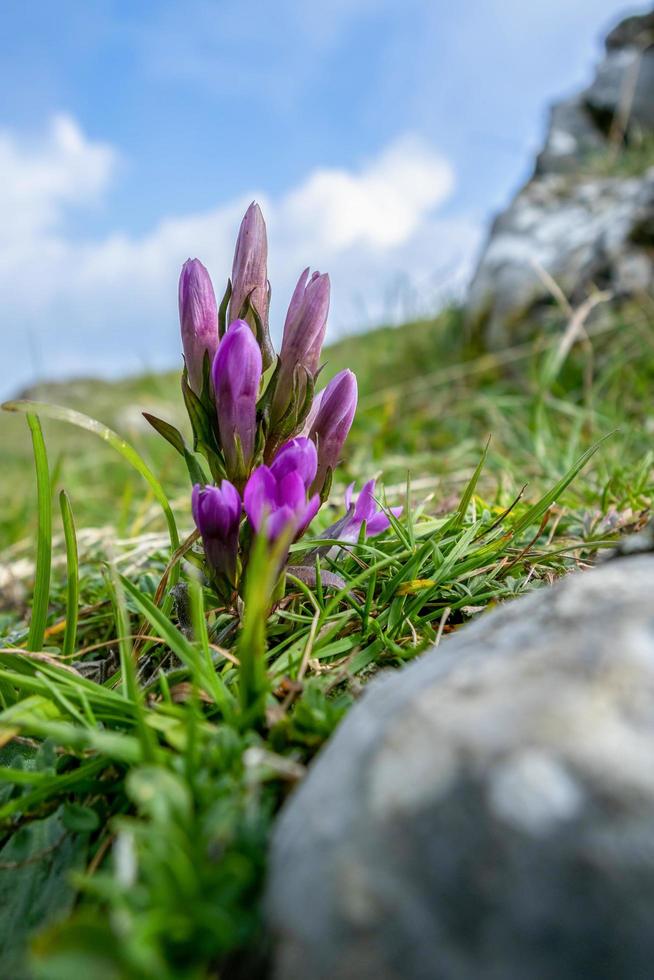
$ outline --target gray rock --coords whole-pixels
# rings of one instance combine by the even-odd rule
[[[599,175],[598,161],[605,169],[617,150],[611,130],[615,119],[622,119],[626,97],[630,108],[624,119],[627,145],[654,137],[654,13],[625,20],[607,38],[607,51],[593,82],[585,91],[552,107],[544,148],[537,158],[534,176],[495,221],[473,277],[467,303],[468,331],[488,348],[498,348],[542,328],[538,310],[553,301],[539,268],[555,279],[574,304],[584,298],[592,287],[609,288],[618,299],[650,291],[654,282],[654,169],[650,168],[634,176],[625,176],[615,161],[614,174]]]
[[[469,291],[468,302],[469,316],[484,319],[484,340],[490,348],[502,347],[515,336],[514,321],[551,296],[539,273],[542,268],[553,277],[573,303],[581,301],[590,285],[609,289],[618,298],[650,290],[654,282],[652,242],[642,240],[637,233],[639,229],[654,227],[654,171],[653,167],[640,177],[572,177],[561,174],[545,174],[530,182],[518,195],[510,206],[493,224],[487,246]]]
[[[590,114],[582,96],[577,96],[553,106],[550,112],[549,123],[544,147],[536,160],[536,174],[561,173],[575,173],[579,168],[581,162],[591,156],[606,151],[606,142],[604,134],[599,131],[595,122]]]
[[[600,125],[609,125],[623,98],[628,94],[630,103],[628,125],[638,128],[654,129],[654,101],[652,97],[654,90],[654,11],[648,14],[626,18],[606,38],[606,56],[599,66],[594,81],[584,94],[585,103]],[[633,93],[629,92],[633,84]]]
[[[281,814],[273,840],[266,912],[276,943],[276,980],[625,980],[649,980],[654,973],[654,607],[654,555],[617,559],[506,605],[467,626],[404,671],[375,680],[335,734]]]

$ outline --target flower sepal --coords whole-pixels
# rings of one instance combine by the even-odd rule
[[[314,397],[315,389],[314,377],[309,373],[303,365],[297,365],[293,375],[292,387],[287,404],[282,415],[272,422],[266,448],[266,458],[271,458],[280,445],[300,432],[310,412]],[[271,398],[271,413],[273,412],[276,392],[273,392]],[[276,380],[277,385],[282,378],[281,371]]]
[[[225,334],[227,327],[227,321],[228,309],[232,293],[232,285],[231,278],[228,278],[226,288],[218,310],[217,318],[218,324],[218,335],[220,341]]]
[[[186,369],[184,369],[181,381],[182,392],[193,435],[193,452],[199,453],[205,457],[209,465],[212,477],[216,482],[226,477],[226,471],[219,443],[219,436],[215,422],[215,409],[212,401],[205,402],[202,398],[198,397],[189,384]]]
[[[254,288],[247,296],[239,312],[238,319],[245,320],[251,327],[261,350],[262,356],[262,362],[264,371],[271,365],[276,358],[267,323],[267,319],[264,321],[253,304],[252,299],[254,292]]]

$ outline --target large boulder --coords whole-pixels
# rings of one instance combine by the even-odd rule
[[[605,56],[591,85],[585,91],[552,107],[545,144],[537,159],[534,175],[493,224],[468,293],[467,315],[469,330],[483,345],[495,349],[540,328],[540,318],[533,314],[553,299],[541,269],[553,277],[573,302],[581,301],[592,287],[608,287],[618,299],[650,291],[654,283],[654,151],[649,152],[654,144],[654,13],[625,20],[607,36]]]
[[[372,682],[280,814],[272,845],[267,914],[276,945],[275,980],[611,980],[649,980],[654,969],[654,555],[617,559],[487,613],[404,670]]]

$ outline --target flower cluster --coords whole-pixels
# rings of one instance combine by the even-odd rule
[[[184,456],[193,482],[192,513],[202,540],[208,575],[218,594],[226,600],[237,592],[254,535],[263,534],[270,544],[281,543],[282,552],[303,535],[326,498],[355,414],[358,386],[353,372],[343,369],[320,392],[315,391],[330,302],[329,275],[304,269],[292,295],[285,320],[279,354],[274,351],[269,332],[270,286],[267,277],[267,233],[261,210],[255,202],[247,209],[238,234],[231,276],[222,302],[218,305],[208,271],[198,259],[190,259],[183,265],[179,285],[179,312],[185,364],[181,385],[193,432],[192,452],[174,427],[148,415],[148,420]],[[389,517],[375,504],[373,481],[369,482],[353,506],[348,488],[345,517],[340,522],[343,540],[356,541],[365,522],[366,534],[377,534],[389,527]]]

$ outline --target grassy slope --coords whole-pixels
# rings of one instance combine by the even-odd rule
[[[211,647],[188,644],[173,612],[159,621],[150,604],[165,564],[164,522],[140,478],[95,438],[57,424],[45,426],[55,485],[67,487],[76,513],[82,556],[80,621],[74,657],[92,672],[84,681],[60,667],[66,577],[55,563],[45,662],[23,653],[26,590],[5,601],[6,651],[0,650],[0,759],[12,776],[0,788],[0,865],[17,869],[5,877],[5,899],[28,931],[50,922],[76,899],[67,878],[70,867],[87,866],[82,903],[74,918],[39,938],[38,978],[96,974],[109,978],[209,978],[220,963],[227,977],[235,950],[245,976],[257,975],[243,950],[262,949],[257,910],[270,817],[372,671],[404,663],[440,633],[456,627],[494,602],[549,581],[571,567],[592,562],[620,529],[640,527],[650,512],[653,488],[650,395],[654,378],[654,338],[649,307],[636,306],[597,324],[591,344],[580,347],[555,371],[552,358],[563,324],[554,316],[548,343],[480,359],[465,354],[460,317],[453,311],[435,320],[349,339],[328,349],[326,375],[348,365],[360,378],[361,403],[339,484],[383,470],[389,498],[405,502],[407,468],[412,473],[412,507],[399,528],[338,562],[351,591],[335,594],[290,583],[287,599],[267,624],[267,652],[255,627],[234,647],[233,620],[224,612],[210,618],[219,658],[207,669]],[[188,527],[188,489],[175,455],[139,424],[140,408],[182,422],[176,377],[160,376],[109,384],[79,383],[38,393],[45,400],[64,402],[99,418],[127,436],[152,465],[177,505],[181,528]],[[24,418],[0,416],[5,472],[3,534],[13,560],[32,557],[34,516],[32,465]],[[155,641],[139,648],[138,670],[148,694],[130,693],[129,646],[122,645],[124,672],[116,674],[121,601],[102,569],[108,558],[124,575],[132,630],[145,623]],[[251,725],[237,709],[246,676],[233,667],[233,655],[266,664],[275,696],[268,696],[268,714]],[[542,499],[585,450],[618,427],[571,483]],[[476,490],[456,511],[489,434],[493,435]],[[0,940],[23,970],[19,932],[4,936],[0,919]],[[179,658],[166,684],[155,671],[169,668],[171,648]],[[112,864],[102,860],[118,836],[121,843]],[[510,515],[502,515],[526,483],[528,487]],[[23,867],[21,858],[36,851],[46,856]],[[17,731],[28,737],[22,742],[1,743]],[[104,660],[109,672],[100,675],[93,661]],[[108,532],[83,530],[110,523]],[[55,560],[64,553],[57,539]]]
[[[492,437],[483,483],[486,493],[507,495],[529,482],[532,494],[562,473],[592,441],[619,427],[622,434],[602,450],[592,473],[577,485],[577,495],[591,506],[601,500],[623,507],[629,501],[634,471],[649,450],[648,393],[654,361],[648,318],[652,310],[634,307],[612,320],[594,342],[591,363],[582,351],[568,361],[554,382],[546,379],[548,348],[508,352],[508,356],[471,358],[465,353],[460,316],[453,310],[436,319],[349,338],[327,348],[324,379],[346,366],[355,371],[359,380],[360,406],[346,451],[340,482],[382,471],[387,485],[404,484],[408,470],[416,486],[434,490],[441,502],[455,494],[474,468],[488,435]],[[54,481],[68,490],[81,528],[112,524],[122,536],[164,526],[143,482],[93,436],[62,424],[45,421],[44,427]],[[187,429],[176,373],[131,378],[120,382],[84,381],[40,387],[32,396],[82,411],[112,427],[130,441],[155,470],[169,495],[187,509],[185,476],[173,451],[151,431],[139,414],[146,409]],[[0,487],[0,551],[33,531],[35,518],[31,450],[24,418],[1,413],[0,442],[4,478]],[[552,338],[564,325],[554,317]],[[592,390],[588,390],[588,372],[592,373]],[[609,497],[600,498],[610,482]]]

